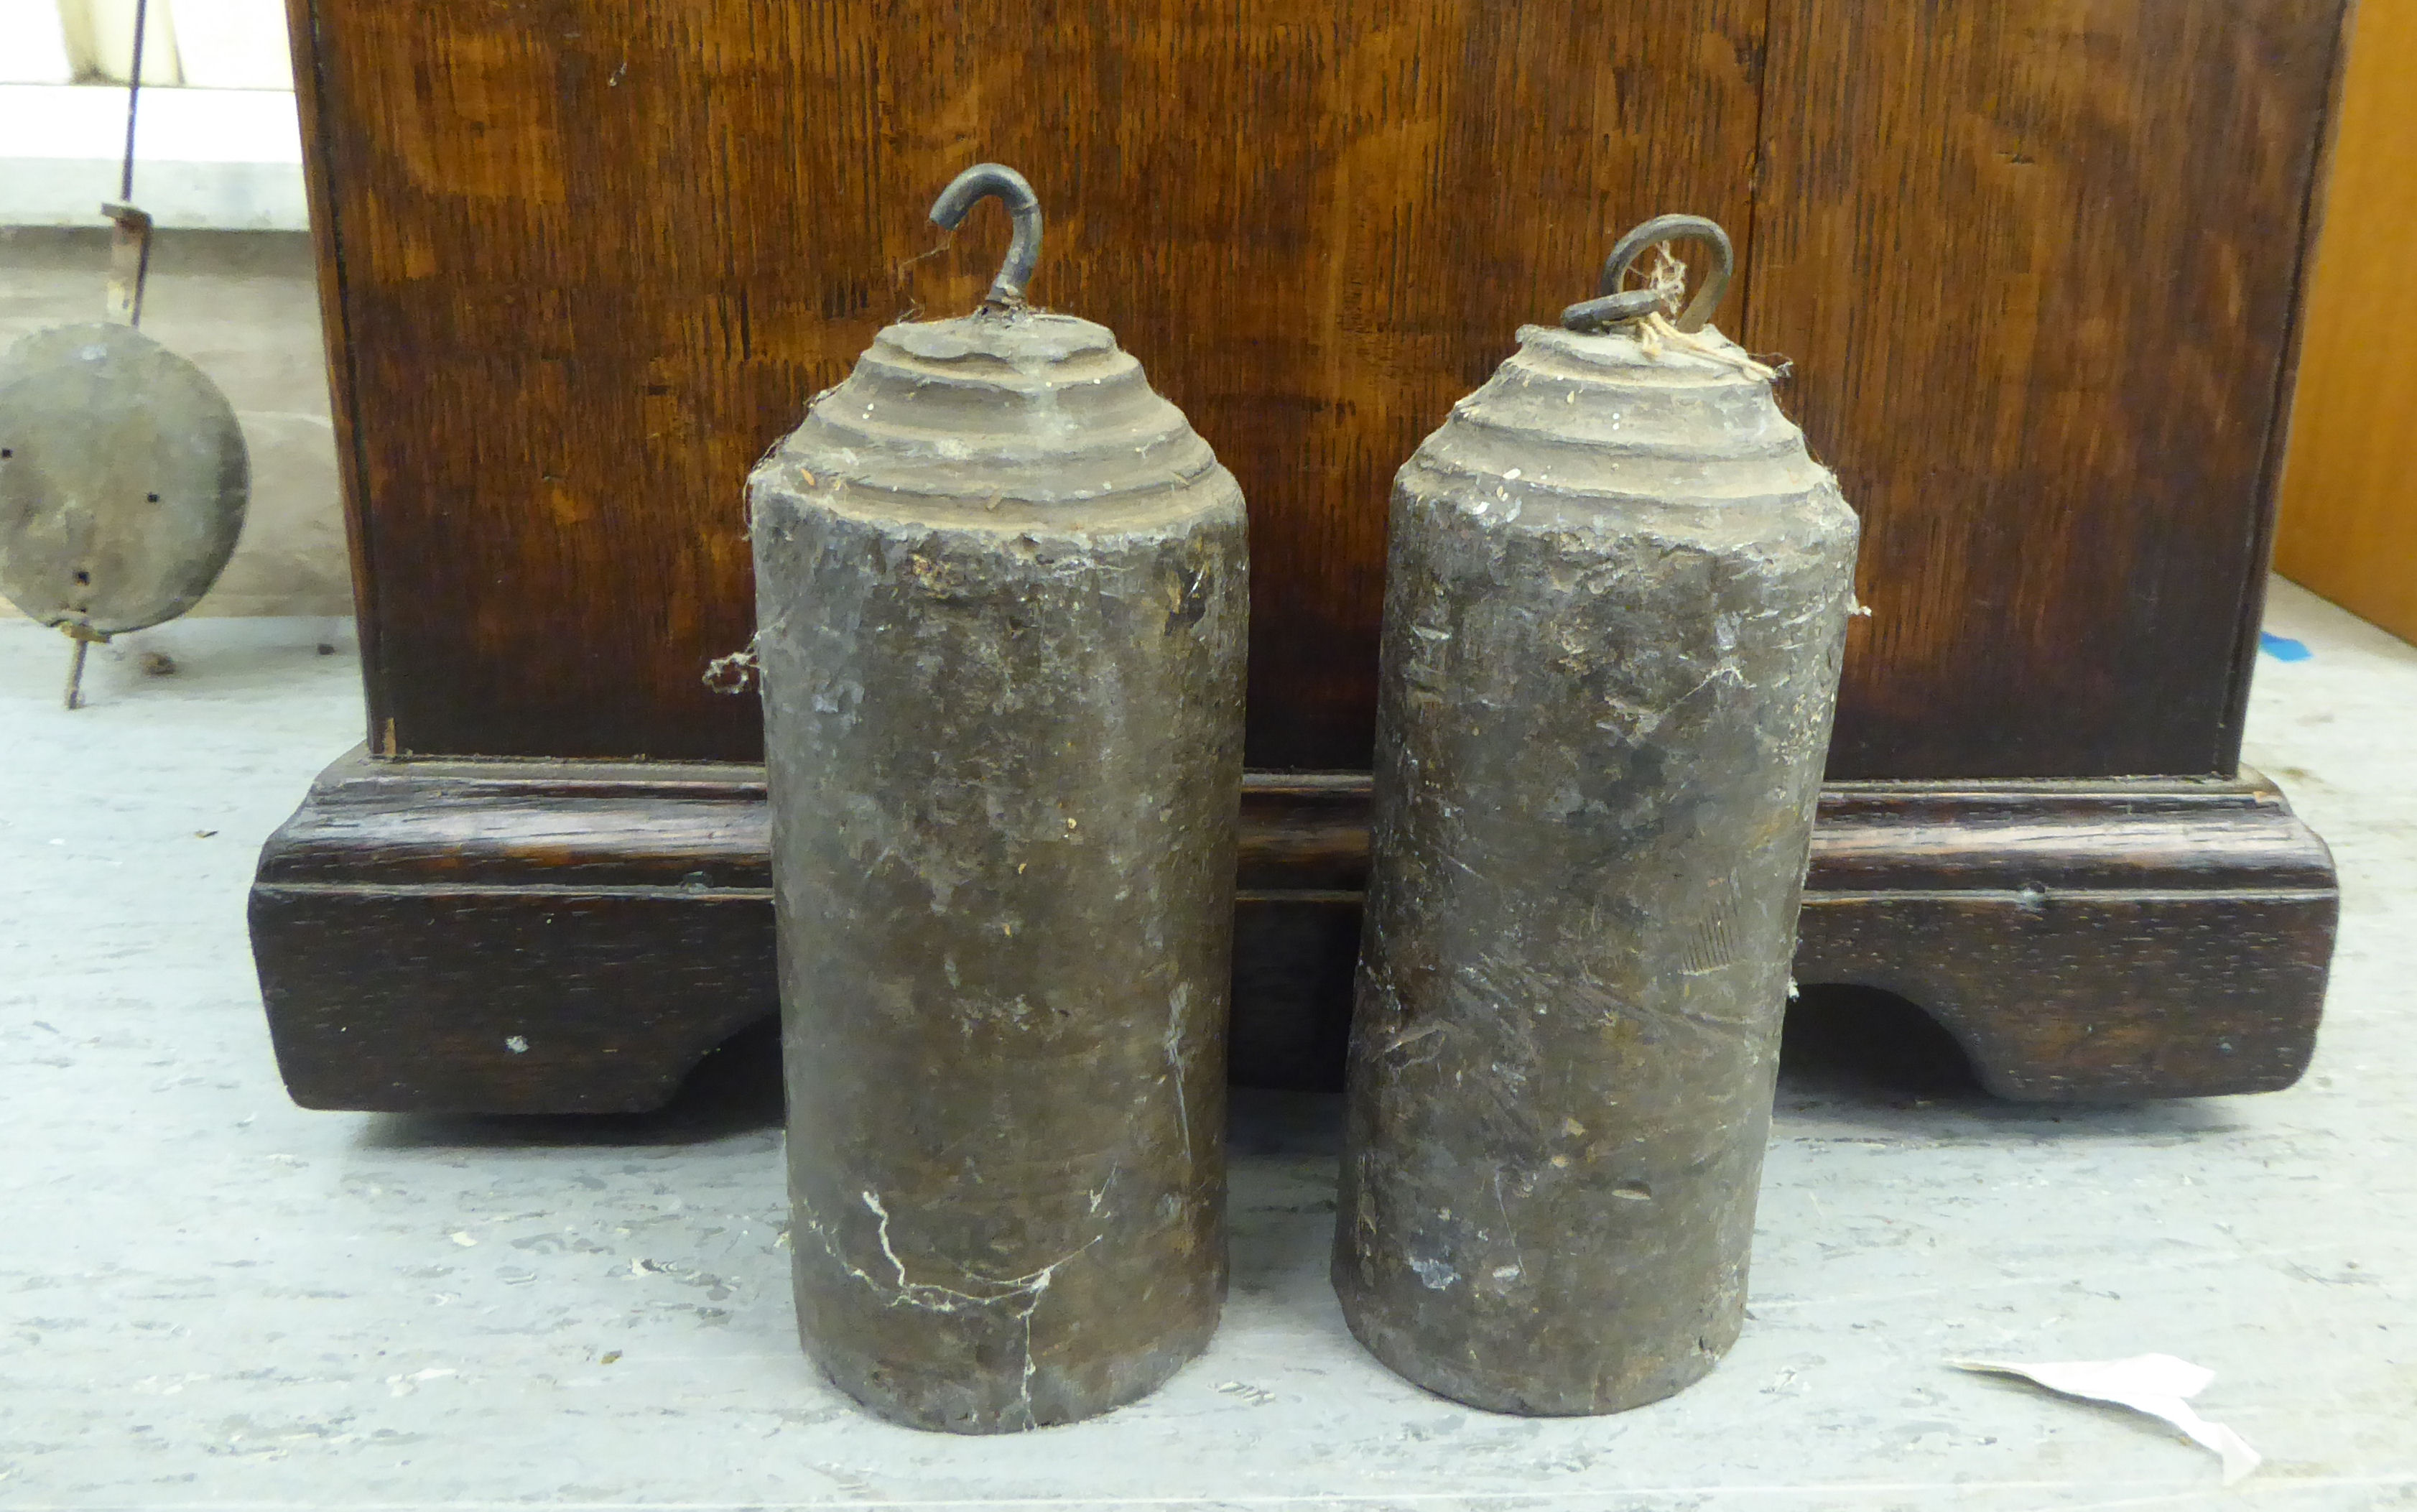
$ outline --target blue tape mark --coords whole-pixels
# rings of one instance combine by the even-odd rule
[[[2260,631],[2260,649],[2268,655],[2280,662],[2299,662],[2311,659],[2314,653],[2301,641]]]

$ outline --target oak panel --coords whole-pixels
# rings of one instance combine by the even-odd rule
[[[295,0],[350,439],[372,678],[372,747],[388,753],[751,758],[761,747],[752,701],[714,697],[699,682],[706,662],[746,642],[752,619],[739,480],[888,319],[969,307],[1005,244],[995,207],[945,245],[922,216],[938,186],[973,160],[1007,160],[1034,180],[1051,219],[1035,299],[1109,323],[1239,477],[1252,510],[1254,574],[1250,761],[1263,769],[1367,766],[1387,490],[1398,462],[1513,346],[1515,328],[1587,293],[1609,239],[1645,214],[1680,206],[1747,227],[1764,9],[1758,0],[1297,2],[1293,0],[763,4],[726,0],[455,0],[404,7],[362,0]]]
[[[1867,522],[1858,592],[1876,613],[1852,638],[1830,774],[1834,778],[2011,777],[2228,772],[2237,761],[2303,247],[2342,10],[2338,0],[2266,0],[2213,7],[2175,0],[1778,0],[1774,8],[1747,339],[1801,362],[1786,401]]]

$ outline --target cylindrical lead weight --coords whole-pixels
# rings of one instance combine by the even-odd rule
[[[1482,1408],[1540,1415],[1611,1413],[1662,1397],[1705,1374],[1737,1336],[1796,920],[1851,597],[1857,520],[1771,399],[1768,373],[1721,337],[1658,319],[1658,301],[1617,287],[1637,246],[1616,254],[1602,298],[1571,310],[1572,329],[1523,328],[1520,349],[1418,450],[1395,481],[1384,623],[1371,878],[1353,1034],[1334,1280],[1352,1331],[1387,1365],[1427,1389]],[[1716,226],[1655,224],[1659,236],[1718,236]]]
[[[1224,1296],[1224,1079],[1247,605],[1244,511],[1231,476],[1102,326],[1024,308],[1015,253],[999,290],[970,318],[890,327],[752,480],[787,1089],[796,1307],[804,1348],[839,1386],[883,1415],[920,1428],[982,1433],[1069,1422],[1134,1400],[1206,1346]],[[1011,176],[1001,182],[1020,212],[1030,191]]]

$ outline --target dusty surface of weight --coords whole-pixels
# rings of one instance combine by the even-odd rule
[[[1716,332],[1636,327],[1634,292],[1612,297],[1608,331],[1526,328],[1519,350],[1424,443],[1398,476],[1391,516],[1371,882],[1351,1055],[1349,1125],[1333,1276],[1353,1332],[1395,1370],[1440,1394],[1489,1409],[1543,1415],[1615,1412],[1665,1396],[1702,1375],[1737,1336],[1795,924],[1850,601],[1857,520],[1773,402],[1767,375]]]
[[[1224,1058],[1247,598],[1243,505],[1232,478],[1104,328],[1002,298],[963,319],[891,326],[755,476],[752,489],[789,1105],[796,1297],[805,1348],[839,1385],[885,1415],[923,1428],[979,1433],[1075,1421],[1142,1396],[1208,1343],[1223,1302]]]

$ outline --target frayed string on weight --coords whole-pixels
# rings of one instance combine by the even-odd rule
[[[1767,382],[1775,381],[1786,366],[1774,367],[1733,348],[1713,344],[1694,333],[1680,330],[1661,312],[1651,313],[1635,321],[1636,340],[1648,359],[1658,359],[1665,347],[1711,359],[1730,366],[1752,377]]]
[[[1664,242],[1654,247],[1654,264],[1647,277],[1646,285],[1657,298],[1664,309],[1674,311],[1681,309],[1686,294],[1686,263],[1673,252],[1669,243]]]
[[[1686,264],[1665,243],[1654,248],[1655,262],[1644,284],[1657,296],[1663,308],[1638,318],[1634,328],[1641,350],[1648,359],[1658,360],[1665,349],[1681,351],[1726,364],[1752,377],[1767,382],[1774,381],[1786,371],[1787,364],[1769,365],[1729,346],[1715,344],[1697,334],[1680,330],[1663,311],[1680,309],[1685,296]]]

